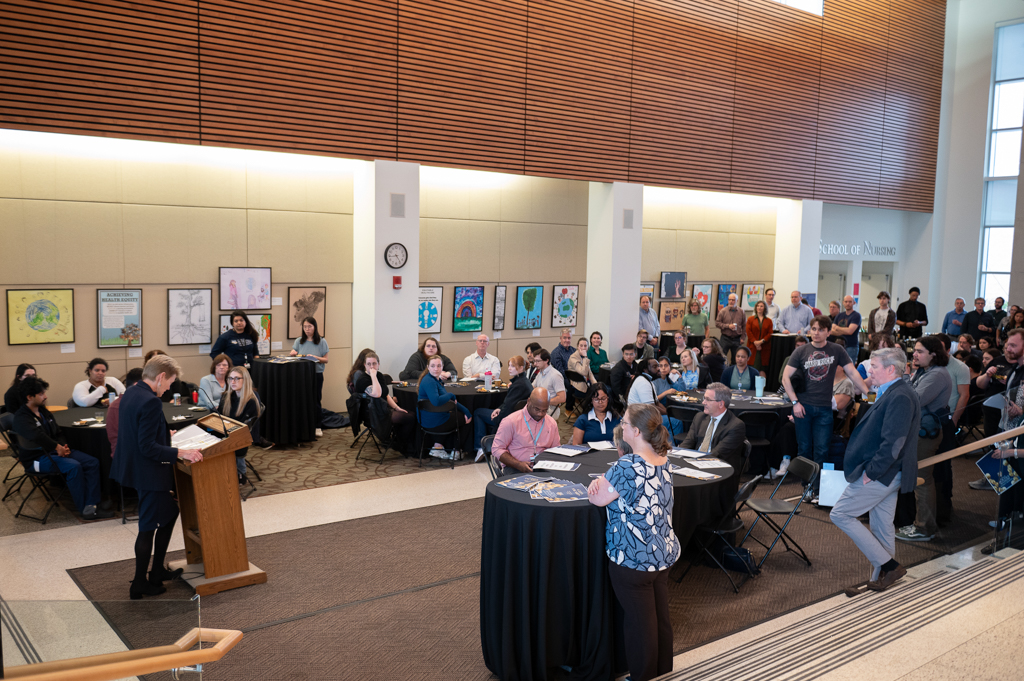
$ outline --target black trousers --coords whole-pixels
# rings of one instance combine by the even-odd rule
[[[647,681],[671,671],[673,662],[673,635],[668,600],[668,570],[648,572],[623,567],[609,561],[609,575],[612,586],[623,613],[626,660],[632,681]]]

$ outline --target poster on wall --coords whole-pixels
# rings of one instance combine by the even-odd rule
[[[803,297],[807,302],[809,307],[816,308],[816,293],[804,293]]]
[[[660,298],[677,300],[685,298],[686,272],[661,272]]]
[[[142,344],[142,289],[97,289],[97,342],[99,348],[124,347],[138,346]]]
[[[12,345],[44,344],[49,343],[75,343],[74,312],[74,289],[7,289],[8,343]]]
[[[262,268],[250,267],[241,268],[235,267],[219,267],[220,295],[220,310],[271,310],[271,267]]]
[[[714,284],[694,284],[692,299],[697,301],[700,305],[702,312],[710,317],[711,303],[711,298]]]
[[[495,297],[494,314],[493,329],[497,331],[504,331],[506,292],[506,286],[502,285],[495,286]]]
[[[687,307],[688,303],[685,301],[662,301],[659,305],[659,319],[662,332],[671,331],[679,331],[683,330],[683,318],[687,312]]]
[[[288,308],[289,312],[287,338],[290,339],[302,337],[302,325],[305,318],[312,317],[316,320],[318,332],[322,337],[325,333],[326,286],[316,287],[288,287]]]
[[[653,302],[654,298],[654,294],[655,284],[640,284],[640,298],[646,296]]]
[[[257,349],[257,353],[262,357],[266,357],[270,355],[271,351],[271,314],[246,314],[247,317],[258,334]],[[219,316],[219,330],[218,335],[222,334],[231,329],[230,318],[230,314]]]
[[[515,330],[541,329],[543,294],[543,286],[517,286]]]
[[[455,286],[454,312],[452,328],[453,332],[476,332],[482,330],[484,290],[482,286]]]
[[[764,299],[764,284],[744,284],[742,289],[741,304],[743,309],[752,311],[755,307],[756,303]]]
[[[443,287],[419,287],[418,317],[418,333],[439,333],[442,307]]]
[[[579,285],[554,285],[553,290],[552,315],[552,327],[575,327],[577,323],[577,314]]]
[[[204,289],[168,289],[168,345],[208,344],[212,342],[211,333],[212,323],[212,288]]]
[[[729,295],[737,293],[737,284],[717,284],[717,301],[715,309],[717,313],[727,306]]]

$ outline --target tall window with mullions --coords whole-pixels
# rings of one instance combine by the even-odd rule
[[[983,214],[982,244],[979,277],[979,295],[985,298],[990,306],[996,297],[1008,297],[1018,177],[1020,168],[1022,135],[1024,124],[1024,21],[996,27],[988,152],[985,173],[985,206]]]

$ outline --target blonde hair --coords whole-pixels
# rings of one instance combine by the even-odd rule
[[[642,439],[659,455],[665,456],[670,448],[669,434],[662,422],[661,415],[657,408],[649,404],[633,404],[628,407],[626,413],[630,424],[638,430]]]
[[[256,400],[258,414],[262,414],[262,409],[256,396],[250,374],[244,366],[235,366],[229,370],[227,376],[230,377],[233,373],[242,377],[242,382],[241,395],[234,416],[240,416],[246,404],[252,400]],[[221,412],[230,416],[230,396],[222,402]],[[229,385],[226,395],[233,391]]]
[[[142,380],[156,380],[161,374],[166,374],[176,378],[181,375],[181,368],[177,361],[171,357],[165,354],[159,354],[154,356],[144,365],[142,376]]]

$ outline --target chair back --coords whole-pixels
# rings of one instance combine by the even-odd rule
[[[670,418],[674,418],[680,421],[683,425],[682,433],[688,431],[697,413],[703,413],[696,410],[678,405],[669,400],[666,408],[667,414]]]
[[[585,377],[581,374],[575,371],[569,370],[567,369],[565,373],[565,378],[571,382],[575,382],[586,383]]]
[[[515,411],[520,411],[525,408],[528,402],[529,401],[524,399],[516,403],[515,407]]]
[[[741,486],[738,490],[734,498],[735,510],[737,514],[741,508],[752,495],[755,489],[762,479],[762,476],[756,476],[749,481]]]
[[[817,477],[820,471],[820,465],[804,457],[799,456],[791,461],[786,477],[793,475],[801,480],[805,487],[811,484]]]
[[[492,455],[492,446],[495,435],[488,435],[481,439],[481,448],[483,449],[489,469],[494,480],[501,477],[500,467],[498,463]]]
[[[70,398],[69,398],[66,405],[68,409],[75,408],[79,406],[75,403],[75,402],[73,397],[72,397]]]
[[[458,431],[457,407],[457,403],[453,400],[439,406],[433,405],[429,399],[418,400],[417,407],[417,411],[429,413],[448,414],[448,419],[439,425],[431,428],[424,427],[418,413],[416,418],[420,424],[420,428],[429,433],[434,434],[446,434]]]

